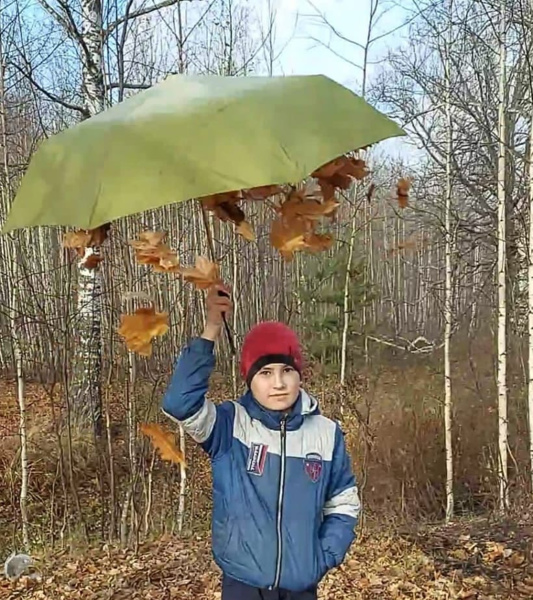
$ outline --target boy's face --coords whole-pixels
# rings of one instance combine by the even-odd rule
[[[284,364],[268,364],[255,374],[251,382],[250,387],[255,399],[264,407],[270,410],[279,411],[286,411],[296,402],[300,388],[300,374],[293,368]]]

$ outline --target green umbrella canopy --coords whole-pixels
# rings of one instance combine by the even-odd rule
[[[173,75],[156,85],[44,141],[33,156],[3,228],[4,233],[19,228],[43,225],[59,225],[91,229],[124,216],[201,196],[271,184],[294,183],[302,180],[318,167],[340,155],[404,133],[395,123],[346,88],[324,76],[234,77]]]

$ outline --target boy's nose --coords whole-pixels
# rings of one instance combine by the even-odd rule
[[[277,389],[282,389],[287,386],[286,385],[285,382],[283,378],[280,374],[276,374],[275,377],[274,383],[274,387]]]

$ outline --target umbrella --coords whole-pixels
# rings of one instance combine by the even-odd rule
[[[236,77],[172,75],[160,83],[44,141],[35,153],[20,186],[3,228],[4,233],[20,228],[38,226],[71,226],[83,229],[92,229],[124,216],[197,197],[266,185],[299,182],[320,166],[338,156],[373,144],[390,137],[405,135],[401,128],[354,93],[325,76]]]

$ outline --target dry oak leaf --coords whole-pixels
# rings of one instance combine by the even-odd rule
[[[77,230],[75,231],[68,232],[63,236],[62,243],[63,248],[84,249],[89,246],[91,235],[88,230]]]
[[[75,249],[79,256],[83,256],[87,247],[100,246],[107,238],[109,230],[111,226],[107,223],[96,228],[88,230],[83,230],[83,229],[67,232],[63,237],[62,243],[63,247]]]
[[[178,449],[175,443],[175,437],[173,433],[165,429],[157,423],[142,423],[140,427],[141,432],[150,438],[153,445],[160,455],[161,459],[170,461],[174,463],[186,465],[185,457],[180,449]]]
[[[128,350],[132,351],[144,356],[150,356],[152,352],[151,342],[154,337],[164,335],[168,330],[168,313],[156,313],[154,306],[138,308],[134,314],[129,314],[121,315],[121,324],[117,332],[124,338]]]
[[[409,192],[411,187],[411,183],[409,179],[405,178],[400,178],[397,184],[397,193],[398,201],[400,208],[404,208],[408,206],[409,196]]]
[[[333,241],[333,237],[329,234],[321,234],[313,232],[306,235],[304,239],[305,243],[305,248],[313,252],[317,252],[324,251],[332,247]]]
[[[200,202],[205,210],[212,212],[223,222],[230,221],[237,225],[244,221],[245,217],[244,213],[238,204],[242,199],[240,192],[236,191],[223,193],[207,196],[200,198]]]
[[[197,289],[206,289],[221,281],[219,265],[202,256],[198,256],[196,259],[195,267],[187,268],[181,268],[180,273],[184,278],[187,281],[194,284]]]
[[[95,253],[90,253],[85,259],[83,263],[83,267],[89,270],[92,270],[97,268],[100,263],[103,259],[103,257]]]
[[[270,197],[283,193],[283,188],[279,185],[266,185],[264,186],[260,186],[243,190],[243,195],[246,199],[251,200],[259,201],[264,200]]]
[[[252,226],[248,221],[243,221],[238,225],[236,227],[236,232],[240,234],[241,236],[249,241],[255,241],[256,237]]]
[[[172,251],[168,246],[161,242],[166,237],[166,232],[150,231],[145,231],[140,234],[138,240],[130,241],[130,245],[134,248],[136,259],[139,264],[151,265],[156,272],[179,272],[179,261],[176,252]]]
[[[312,176],[316,178],[326,200],[332,198],[337,188],[345,190],[351,186],[353,180],[362,180],[368,175],[368,171],[365,161],[354,157],[344,156],[340,156],[319,168],[312,173]]]
[[[338,201],[332,198],[320,203],[316,193],[308,189],[304,189],[299,191],[295,190],[289,194],[286,200],[278,208],[285,220],[291,221],[297,218],[301,218],[309,220],[318,220],[323,217],[333,217],[335,214],[339,205]]]
[[[292,260],[295,251],[301,250],[306,247],[305,236],[307,229],[306,225],[302,220],[292,221],[287,221],[282,218],[278,218],[272,222],[270,236],[271,243],[281,254],[285,260]]]

